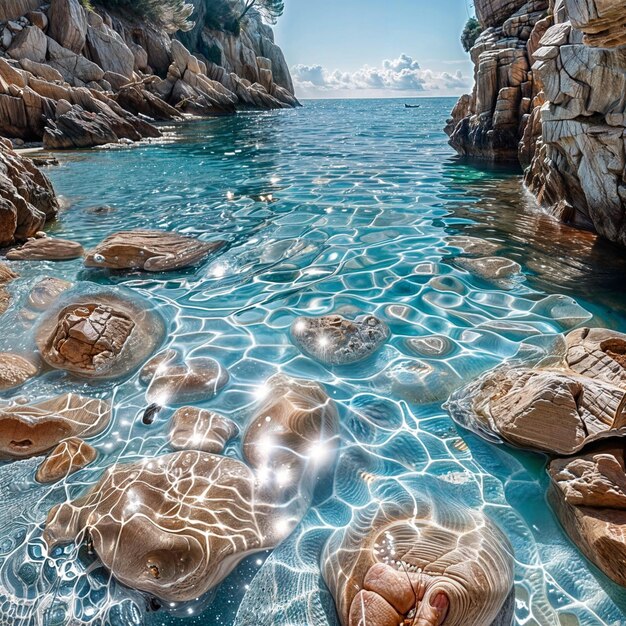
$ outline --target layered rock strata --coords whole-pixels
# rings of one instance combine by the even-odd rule
[[[223,39],[222,53],[215,62],[195,56],[180,42],[164,31],[138,20],[112,15],[101,9],[87,11],[78,0],[53,0],[48,4],[14,0],[0,18],[0,134],[13,139],[43,141],[47,148],[79,148],[121,141],[155,137],[161,133],[149,122],[175,119],[184,114],[206,115],[234,113],[238,107],[283,108],[297,105],[286,64],[271,37],[271,29],[263,25],[260,16],[253,11],[242,21],[240,35],[227,35],[214,30],[213,40]],[[199,14],[198,30],[204,34],[204,14]]]
[[[626,210],[626,33],[626,5],[620,0],[477,0],[476,5],[477,16],[485,29],[470,52],[476,68],[474,92],[459,99],[447,128],[451,145],[462,155],[493,160],[518,160],[526,169],[525,182],[543,206],[560,219],[579,226],[593,229],[610,240],[626,245],[626,228],[624,221]]]

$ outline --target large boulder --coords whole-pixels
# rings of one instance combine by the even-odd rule
[[[77,54],[81,52],[85,46],[88,24],[87,15],[85,11],[78,0],[51,0],[50,8],[48,13],[49,23],[48,35],[63,47],[68,49]]]
[[[0,246],[5,246],[17,241],[24,240],[41,230],[47,220],[54,217],[58,209],[58,204],[51,184],[47,177],[37,169],[29,159],[23,158],[0,142]]]
[[[23,16],[29,11],[37,9],[41,4],[41,0],[3,0],[0,3],[0,22],[4,22],[9,20],[13,20]]]
[[[203,261],[212,253],[220,249],[225,245],[224,241],[205,242],[171,232],[159,231],[137,230],[118,232],[108,237],[86,256],[85,265],[89,267],[115,269],[138,269],[151,272],[156,272],[176,270],[195,265]]]
[[[129,79],[132,78],[135,64],[135,57],[120,35],[103,23],[97,27],[89,26],[87,32],[87,47],[89,58],[106,72],[114,72],[123,76]]]
[[[551,480],[549,499],[567,533],[583,554],[616,583],[626,587],[626,571],[623,566],[626,561],[626,467],[623,441],[615,440],[593,448],[579,457],[552,460],[548,470]]]
[[[28,26],[19,32],[8,51],[8,55],[17,60],[26,59],[39,63],[45,62],[48,48],[48,40],[44,33],[39,28],[32,26]]]

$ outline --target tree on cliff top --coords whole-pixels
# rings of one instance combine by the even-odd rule
[[[268,23],[275,24],[284,11],[284,4],[283,0],[245,0],[244,10],[239,17],[240,22],[253,7],[254,7]]]
[[[463,47],[466,52],[469,52],[482,32],[483,30],[477,19],[472,17],[467,22],[461,36],[461,42]]]
[[[169,31],[174,32],[180,30],[184,31],[189,30],[193,27],[193,23],[189,20],[195,8],[184,0],[92,0],[94,4],[98,4],[105,8],[126,10],[140,17],[151,21]]]

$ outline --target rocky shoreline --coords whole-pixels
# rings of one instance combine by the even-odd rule
[[[286,108],[299,106],[281,50],[274,44],[272,30],[252,11],[246,16],[240,36],[208,28],[199,20],[196,27],[197,38],[213,45],[215,62],[190,51],[169,33],[151,24],[124,14],[113,14],[98,7],[87,11],[78,0],[55,0],[47,5],[28,0],[17,0],[0,9],[0,135],[20,142],[39,141],[48,149],[81,148],[161,136],[154,121],[176,120],[185,115],[231,115],[241,108]]]
[[[543,207],[558,218],[574,225],[594,230],[609,240],[626,246],[626,30],[626,5],[620,0],[476,0],[476,13],[483,30],[470,53],[475,66],[475,86],[472,94],[461,97],[446,128],[452,146],[462,155],[494,161],[518,161],[525,169],[525,183]]]

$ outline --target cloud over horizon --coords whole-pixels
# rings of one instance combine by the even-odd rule
[[[444,72],[435,72],[429,69],[422,69],[419,63],[409,55],[403,53],[398,58],[383,60],[379,68],[366,65],[354,72],[330,71],[321,65],[297,65],[292,68],[292,75],[297,91],[306,96],[327,94],[331,92],[354,91],[380,91],[384,90],[408,92],[447,91],[447,92],[469,88],[469,81],[459,70],[454,73]]]

